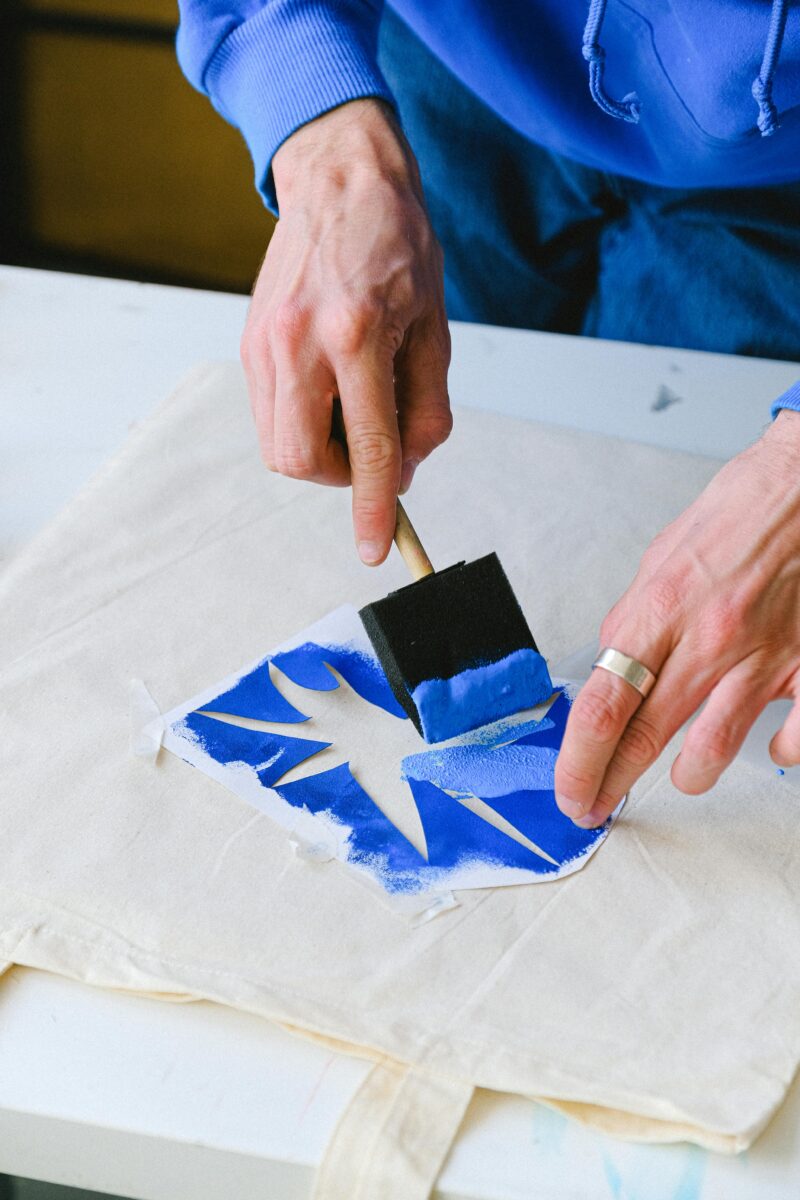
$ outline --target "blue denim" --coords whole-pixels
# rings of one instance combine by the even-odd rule
[[[800,185],[731,189],[680,189],[661,187],[591,169],[546,150],[522,137],[461,83],[388,8],[381,22],[378,62],[397,101],[406,133],[418,159],[433,226],[444,249],[448,316],[456,319],[704,350],[800,360]]]

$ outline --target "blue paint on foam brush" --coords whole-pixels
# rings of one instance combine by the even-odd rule
[[[534,706],[548,699],[553,689],[545,660],[541,656],[508,579],[495,553],[468,564],[462,563],[424,577],[361,610],[362,621],[396,699],[427,742],[443,741]]]
[[[553,688],[545,660],[537,651],[527,648],[513,652],[499,661],[465,670],[451,678],[423,680],[410,694],[418,713],[423,737],[428,742],[439,742],[534,706],[551,696]]]

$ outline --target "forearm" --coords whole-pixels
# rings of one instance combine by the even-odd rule
[[[394,102],[376,63],[377,36],[382,6],[381,0],[277,0],[254,7],[245,0],[180,0],[181,22],[178,35],[178,57],[191,84],[208,95],[220,113],[243,133],[254,161],[256,184],[269,207],[278,211],[271,164],[277,149],[300,127],[349,100],[378,96],[391,106]]]

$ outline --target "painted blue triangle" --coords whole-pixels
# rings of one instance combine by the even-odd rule
[[[494,796],[485,800],[486,804],[502,816],[516,829],[562,865],[585,853],[605,831],[605,825],[597,829],[583,830],[578,827],[558,809],[553,790],[516,791],[503,796]]]
[[[336,767],[284,785],[277,785],[274,789],[287,803],[315,814],[323,814],[350,829],[349,848],[349,861],[357,865],[361,863],[377,874],[386,888],[392,892],[418,890],[421,878],[429,871],[424,858],[377,806],[351,773],[347,762]]]
[[[279,723],[299,723],[310,719],[287,701],[270,677],[269,662],[265,661],[248,674],[244,676],[231,688],[203,706],[203,710]]]
[[[272,660],[277,667],[299,686],[321,690],[331,690],[339,685],[326,667],[325,662],[334,667],[357,694],[370,703],[399,718],[408,719],[395,698],[384,672],[375,658],[353,646],[325,646],[310,642],[275,655]]]
[[[557,868],[489,824],[432,783],[412,779],[410,784],[422,821],[426,839],[429,865],[433,868],[454,868],[476,863],[488,866],[504,866],[520,868],[542,874],[553,873]]]
[[[561,693],[551,706],[541,724],[541,728],[519,738],[514,744],[521,745],[535,745],[559,750],[562,742],[571,704],[566,694],[562,689]]]
[[[260,780],[266,786],[271,786],[294,767],[331,745],[330,743],[247,729],[220,721],[193,711],[180,723],[193,734],[194,739],[213,760],[224,765],[242,762],[256,769]]]

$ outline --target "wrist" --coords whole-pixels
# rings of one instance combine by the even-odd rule
[[[299,201],[304,203],[312,189],[317,195],[321,189],[343,190],[346,186],[381,179],[419,191],[419,181],[415,162],[391,107],[379,99],[359,99],[339,106],[301,127],[280,146],[271,161],[278,203],[282,214]]]
[[[800,411],[784,408],[779,411],[768,431],[774,434],[782,443],[796,446],[800,452]]]

